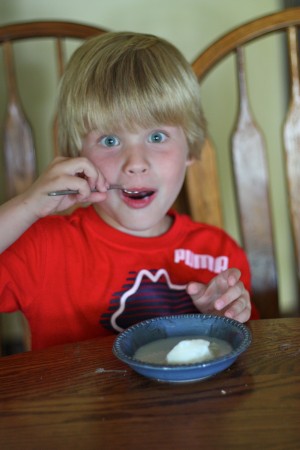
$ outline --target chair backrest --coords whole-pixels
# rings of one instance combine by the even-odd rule
[[[38,39],[53,38],[53,66],[57,68],[58,79],[63,73],[66,60],[64,43],[68,39],[83,39],[108,31],[104,29],[78,23],[56,21],[44,22],[31,22],[19,23],[0,27],[0,43],[3,49],[4,63],[8,92],[8,98],[4,128],[4,144],[3,149],[5,172],[5,190],[7,199],[21,192],[32,183],[37,171],[36,162],[36,152],[34,136],[31,125],[28,120],[20,98],[18,84],[15,70],[14,51],[13,47],[16,42],[32,39]],[[56,134],[56,123],[54,117],[53,126],[53,151],[54,155],[58,154],[58,148]]]
[[[19,90],[20,80],[15,71],[17,59],[15,48],[18,44],[29,40],[33,41],[53,41],[53,49],[51,66],[57,71],[57,83],[64,70],[67,57],[66,47],[70,41],[76,43],[95,35],[107,32],[105,29],[79,23],[60,21],[37,21],[12,24],[0,27],[0,44],[3,51],[3,61],[7,90],[7,101],[5,113],[5,120],[3,128],[3,141],[2,156],[4,164],[4,171],[1,175],[4,179],[1,184],[5,194],[1,200],[8,199],[24,191],[33,181],[37,174],[37,159],[44,148],[36,148],[34,127],[29,122],[22,100],[23,93]],[[54,156],[59,153],[57,144],[56,121],[54,115],[53,120],[53,143],[52,147]],[[24,332],[25,348],[29,348],[29,333]],[[33,67],[28,69],[32,72],[37,68]]]
[[[230,146],[242,243],[249,257],[253,280],[253,297],[263,317],[274,317],[282,315],[278,293],[278,266],[275,256],[280,256],[275,246],[269,183],[270,174],[264,135],[257,123],[250,105],[249,92],[246,80],[246,63],[244,53],[249,45],[259,45],[259,39],[271,33],[281,33],[286,39],[290,64],[291,98],[284,120],[282,137],[284,152],[291,230],[297,267],[296,286],[299,280],[300,256],[300,96],[298,52],[297,46],[300,21],[300,8],[290,8],[274,14],[259,18],[236,28],[224,35],[207,48],[194,60],[193,66],[202,87],[208,77],[216,72],[229,55],[235,55],[237,76],[234,80],[238,94],[237,120],[229,134]],[[223,226],[218,176],[213,145],[213,136],[209,136],[204,153],[204,160],[192,167],[187,177],[186,194],[190,201],[192,213],[196,219],[210,222]],[[290,314],[299,314],[299,300],[293,310]],[[269,102],[272,111],[272,99],[262,98],[262,102]],[[226,115],[226,107],[220,98],[220,105]],[[288,82],[281,88],[286,90]]]

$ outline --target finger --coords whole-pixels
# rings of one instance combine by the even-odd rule
[[[203,285],[200,283],[194,282],[190,282],[187,286],[187,288],[186,289],[188,294],[191,295],[195,296],[196,295],[201,295],[201,293],[203,289]]]
[[[55,183],[59,180],[59,184],[53,188],[53,190],[68,189],[79,190],[81,197],[76,197],[80,200],[87,198],[88,193],[85,183],[89,186],[89,191],[96,190],[103,193],[107,192],[107,181],[104,176],[96,166],[87,158],[83,156],[75,158],[58,157],[53,160],[46,172],[46,178],[48,182]],[[73,182],[67,186],[61,188],[59,187],[64,175],[74,177]],[[97,201],[100,197],[94,195],[93,200]],[[69,183],[70,179],[65,178],[65,182]],[[81,182],[82,179],[85,182]]]
[[[83,178],[87,182],[90,187],[91,190],[96,190],[99,192],[106,193],[109,185],[102,173],[100,172],[98,168],[94,166],[93,169],[96,169],[91,173],[93,174],[89,174],[88,171],[82,172],[76,174],[79,178]]]
[[[199,292],[197,294],[193,295],[192,296],[190,292],[188,292],[195,307],[199,312],[207,314],[215,312],[213,305],[214,304],[203,299],[203,298]]]
[[[85,195],[90,194],[91,190],[89,185],[86,180],[73,175],[60,174],[47,181],[47,183],[44,188],[45,193],[52,190],[56,191],[63,190],[67,190],[78,191],[80,194]],[[52,197],[58,198],[56,195]],[[74,193],[72,198],[75,198]]]
[[[98,168],[94,166],[91,162],[90,164],[92,165],[87,164],[86,169],[79,173],[76,173],[77,176],[84,179],[88,184],[90,188],[90,190],[96,190],[99,192],[103,192],[101,193],[107,192],[107,186],[108,184],[105,178]]]
[[[106,186],[106,181],[103,175],[93,163],[88,159],[84,157],[79,157],[75,158],[56,158],[53,162],[51,169],[51,173],[55,176],[56,174],[61,176],[63,174],[76,176],[77,178],[85,180],[92,190],[96,187],[103,192],[107,191]]]
[[[217,310],[221,310],[228,306],[231,303],[242,296],[246,291],[242,282],[240,280],[238,283],[234,284],[234,286],[228,288],[224,294],[220,295],[220,297],[214,302],[214,306]]]
[[[240,275],[241,277],[241,273],[238,269],[232,268],[218,274],[212,279],[206,288],[205,292],[203,294],[203,301],[211,302],[215,302],[219,298],[226,294],[230,288],[235,286],[239,281]],[[222,308],[227,304],[224,304],[219,307]],[[236,299],[240,294],[235,297]]]
[[[247,306],[247,302],[244,296],[241,296],[230,304],[226,309],[225,307],[226,312],[228,313],[227,316],[230,315],[232,318],[236,316],[242,312],[246,307]]]
[[[193,283],[189,283],[186,289],[187,293],[190,295],[193,302],[195,306],[199,311],[203,312],[207,309],[206,306],[208,302],[204,299],[203,294],[205,293],[206,285],[204,285],[200,283],[192,282]],[[210,308],[214,307],[213,306],[212,302],[209,302],[209,303]]]
[[[251,313],[251,309],[250,304],[247,303],[242,309],[238,308],[232,307],[226,311],[225,311],[224,315],[229,318],[231,318],[240,322],[245,322],[249,320]]]
[[[84,202],[93,203],[97,203],[101,202],[106,199],[107,195],[107,192],[91,192],[89,196],[85,199],[82,199],[79,201]]]
[[[241,271],[235,268],[231,268],[226,271],[222,273],[226,276],[227,280],[229,286],[234,286],[240,279],[241,275]]]
[[[249,314],[250,316],[251,308],[250,296],[249,292],[244,289],[244,291],[242,295],[234,300],[233,302],[229,304],[228,308],[225,308],[224,314],[228,317],[234,318],[234,319],[241,316],[242,315],[243,317],[248,315]]]

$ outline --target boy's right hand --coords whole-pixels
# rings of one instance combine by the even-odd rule
[[[105,199],[107,194],[107,182],[101,172],[85,157],[70,158],[64,157],[56,157],[46,170],[32,185],[28,190],[21,195],[22,201],[26,203],[29,212],[37,219],[69,208],[73,206],[77,203],[89,202],[90,203],[99,202]],[[78,190],[78,194],[58,196],[48,196],[48,192],[65,189]],[[91,192],[92,189],[96,189],[100,192]]]
[[[88,202],[90,203],[99,202],[105,199],[107,194],[107,182],[101,172],[85,157],[72,158],[58,157],[53,161],[42,175],[34,182],[30,188],[21,194],[13,198],[0,206],[0,254],[17,240],[30,226],[40,218],[67,209],[80,202]],[[61,196],[48,196],[49,191],[64,190],[66,189],[78,190],[80,194]],[[96,189],[100,192],[91,192],[92,189]]]

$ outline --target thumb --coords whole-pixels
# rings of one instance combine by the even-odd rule
[[[186,290],[189,295],[193,297],[195,297],[196,295],[197,298],[204,294],[206,286],[207,285],[197,282],[192,282],[188,283]]]

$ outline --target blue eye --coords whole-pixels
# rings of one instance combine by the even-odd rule
[[[154,143],[160,143],[164,142],[167,138],[166,134],[164,132],[158,131],[156,131],[152,133],[151,134],[149,137],[149,142]]]
[[[118,138],[116,136],[112,135],[109,135],[102,137],[99,142],[106,147],[114,147],[120,144],[120,142]]]

